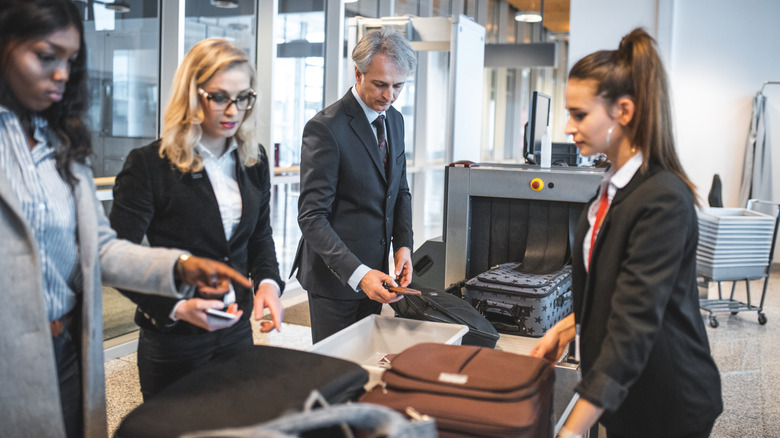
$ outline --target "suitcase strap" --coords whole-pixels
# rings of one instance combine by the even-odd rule
[[[435,303],[436,302],[428,297],[434,294],[438,294],[438,292],[434,292],[432,293],[423,295],[425,304],[429,307],[443,314],[447,317],[463,325],[470,327],[468,323],[460,317],[452,312],[451,312],[444,307],[439,305]]]

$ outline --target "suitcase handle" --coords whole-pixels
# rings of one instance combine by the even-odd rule
[[[559,296],[555,298],[554,303],[555,307],[563,307],[566,302],[570,300],[573,300],[573,293],[571,289],[570,290]]]
[[[503,306],[497,303],[493,303],[488,300],[478,300],[474,305],[485,317],[489,313],[508,316],[517,323],[510,323],[502,321],[495,321],[488,319],[493,326],[498,330],[517,332],[526,332],[525,322],[526,318],[530,316],[531,311],[529,307],[514,305],[507,305]]]

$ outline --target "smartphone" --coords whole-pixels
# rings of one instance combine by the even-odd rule
[[[207,315],[213,316],[220,319],[227,320],[232,320],[236,319],[236,315],[224,311],[211,308],[210,308],[206,310]]]

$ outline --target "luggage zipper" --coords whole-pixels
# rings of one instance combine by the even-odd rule
[[[414,408],[410,406],[406,406],[405,413],[411,418],[416,421],[429,421],[430,419],[429,415],[422,414]]]

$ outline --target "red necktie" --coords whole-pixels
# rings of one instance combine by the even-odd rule
[[[591,238],[591,242],[589,250],[589,256],[588,260],[590,265],[590,262],[597,235],[606,213],[609,205],[608,194],[608,190],[606,187],[603,194],[601,198],[598,209],[596,215],[596,219],[593,228]]]

